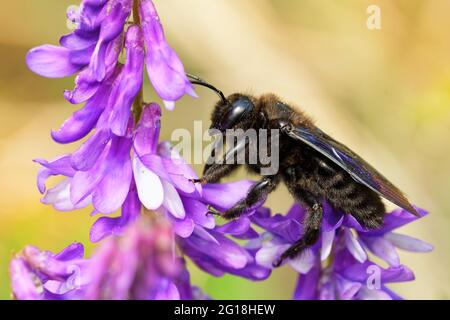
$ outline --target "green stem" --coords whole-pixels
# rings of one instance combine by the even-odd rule
[[[142,113],[143,101],[143,86],[141,86],[140,90],[136,96],[131,110],[134,116],[135,122],[137,124],[140,118]],[[134,0],[133,7],[133,20],[134,24],[139,25],[141,24],[139,13],[139,8],[140,0]]]

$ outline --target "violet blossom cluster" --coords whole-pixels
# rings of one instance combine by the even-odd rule
[[[304,210],[297,204],[285,215],[274,215],[261,203],[247,210],[239,219],[219,225],[209,211],[209,205],[223,212],[245,197],[254,182],[246,180],[230,183],[201,185],[193,183],[199,177],[168,142],[160,141],[161,109],[157,103],[144,103],[142,93],[145,68],[153,88],[169,110],[173,109],[176,101],[186,94],[196,96],[179,58],[166,40],[159,17],[151,0],[83,0],[78,10],[69,10],[66,16],[78,26],[73,32],[60,38],[60,46],[44,45],[30,50],[26,59],[30,70],[45,77],[65,77],[76,74],[74,89],[63,94],[71,104],[85,104],[50,135],[55,141],[62,144],[85,140],[73,153],[60,156],[52,160],[35,159],[41,166],[37,179],[38,190],[43,194],[42,203],[51,205],[57,210],[66,212],[91,206],[93,215],[102,215],[92,224],[89,240],[101,243],[92,257],[84,257],[83,244],[73,243],[56,254],[29,245],[14,256],[10,265],[11,287],[15,299],[210,299],[207,295],[191,284],[186,259],[213,276],[221,276],[226,273],[255,281],[265,280],[271,275],[274,260],[303,234]],[[413,272],[399,262],[396,248],[422,252],[431,250],[431,246],[419,240],[392,232],[397,228],[417,218],[401,209],[388,214],[381,230],[366,231],[349,215],[332,209],[325,203],[324,221],[320,241],[300,255],[285,262],[300,273],[294,299],[338,299],[399,298],[386,287],[386,283],[413,280]],[[371,267],[379,268],[380,276],[371,289],[367,284]],[[369,260],[369,253],[385,260],[389,266],[383,268]],[[61,177],[56,185],[48,187],[47,180],[53,176]]]

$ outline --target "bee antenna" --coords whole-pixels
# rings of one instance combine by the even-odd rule
[[[222,91],[218,89],[211,84],[205,81],[197,76],[193,75],[186,73],[188,74],[186,74],[192,84],[203,86],[208,88],[212,90],[218,94],[221,99],[225,104],[229,104],[228,100],[227,100]]]

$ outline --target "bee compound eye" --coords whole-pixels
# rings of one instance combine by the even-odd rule
[[[254,106],[250,99],[246,97],[241,97],[232,103],[231,108],[222,118],[221,125],[221,129],[230,129],[240,121],[245,115],[249,113],[253,110]]]

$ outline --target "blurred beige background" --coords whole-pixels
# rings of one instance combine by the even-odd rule
[[[417,278],[414,282],[395,285],[395,289],[406,298],[445,299],[450,298],[450,277],[448,273],[450,258],[450,152],[448,144],[450,135],[450,3],[446,0],[356,0],[352,1],[312,0],[155,0],[169,40],[184,61],[186,69],[207,79],[227,93],[245,91],[259,94],[270,91],[278,94],[287,101],[301,107],[315,118],[321,128],[354,149],[405,191],[414,203],[429,210],[431,214],[427,218],[403,229],[404,233],[426,240],[435,246],[434,252],[427,254],[402,253],[402,261],[414,270]],[[30,160],[37,157],[50,158],[73,149],[77,146],[60,146],[50,140],[50,129],[58,127],[76,108],[63,100],[62,91],[73,86],[73,79],[44,79],[33,74],[25,67],[24,56],[31,47],[45,43],[56,44],[60,35],[67,33],[65,11],[75,0],[4,1],[0,15],[0,240],[0,298],[9,298],[8,261],[12,254],[29,242],[55,251],[76,240],[88,244],[88,227],[94,221],[86,211],[62,213],[40,204],[35,179],[38,167]],[[270,280],[263,283],[251,283],[230,277],[218,279],[194,272],[193,280],[216,298],[290,298],[296,277],[287,267],[275,271]],[[175,128],[193,129],[193,120],[208,121],[211,106],[217,98],[207,91],[199,88],[201,99],[184,98],[174,112],[163,112],[163,138],[168,139]],[[292,202],[285,189],[281,188],[269,198],[269,204],[275,211],[285,212]],[[381,7],[381,30],[369,30],[366,26],[367,8],[371,3]],[[145,90],[152,92],[148,83]],[[148,101],[155,96],[147,94]]]

